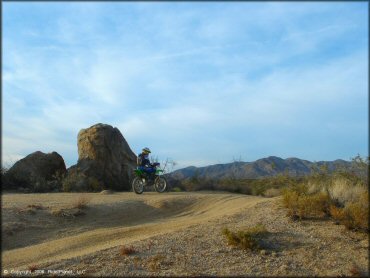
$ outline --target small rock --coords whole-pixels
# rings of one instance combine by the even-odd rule
[[[260,253],[262,255],[266,255],[267,253],[267,251],[265,250],[261,250]]]

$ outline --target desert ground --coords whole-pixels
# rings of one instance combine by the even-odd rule
[[[330,220],[316,220],[294,221],[286,216],[286,212],[281,203],[281,197],[268,198],[219,192],[172,192],[164,193],[144,192],[141,196],[131,192],[119,193],[58,193],[26,194],[6,193],[2,195],[2,275],[18,274],[35,275],[44,274],[50,276],[60,275],[95,276],[179,276],[213,275],[272,276],[333,276],[368,275],[368,252],[369,242],[367,234],[346,230],[345,226],[339,225]],[[263,241],[262,247],[257,250],[245,250],[229,245],[221,230],[226,227],[233,231],[242,230],[262,223],[268,232]]]

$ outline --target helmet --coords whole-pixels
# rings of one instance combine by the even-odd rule
[[[146,154],[147,154],[151,153],[150,149],[146,147],[142,149],[142,152]]]

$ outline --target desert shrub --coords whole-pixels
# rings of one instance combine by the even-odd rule
[[[174,192],[182,192],[182,189],[179,187],[175,187],[171,190]]]
[[[330,186],[328,188],[328,192],[332,200],[344,206],[346,203],[358,201],[361,195],[367,192],[367,188],[361,183],[354,183],[350,180],[346,178],[340,177],[335,177],[331,182]]]
[[[286,189],[284,190],[283,191],[283,203],[284,205],[287,209],[287,215],[291,217],[295,217],[297,216],[299,195],[296,191]]]
[[[32,272],[30,273],[32,273],[39,269],[40,268],[36,265],[30,265],[29,267],[28,265],[28,270]]]
[[[88,183],[89,189],[90,190],[95,192],[100,191],[103,189],[104,189],[104,185],[97,180],[97,179],[93,177],[89,177],[88,179]]]
[[[31,209],[41,210],[45,208],[42,204],[31,204],[26,207],[28,208],[33,208]]]
[[[299,197],[298,201],[297,216],[302,219],[303,218],[321,218],[327,216],[329,213],[330,199],[328,195],[325,193],[321,192],[311,195],[303,195]]]
[[[41,177],[31,177],[31,186],[32,184],[31,191],[34,192],[42,193],[46,192],[59,191],[60,189],[61,184],[59,183],[55,180],[46,180],[45,178]]]
[[[345,217],[343,221],[344,224],[347,228],[352,229],[368,231],[369,229],[369,208],[368,195],[367,193],[363,193],[359,199],[359,200],[355,202],[351,202],[346,205],[344,209],[345,213]]]
[[[320,192],[315,194],[309,195],[304,193],[305,191],[304,186],[300,189],[296,190],[287,189],[283,191],[283,202],[284,206],[288,209],[288,216],[293,217],[293,218],[297,217],[301,219],[308,218],[320,218],[324,217],[329,214],[329,209],[331,202],[330,198],[326,193]]]
[[[50,212],[52,216],[61,217],[72,218],[84,215],[86,215],[86,214],[82,209],[72,208],[53,208]]]
[[[126,256],[136,253],[136,249],[135,251],[134,247],[130,246],[122,246],[119,251],[122,256]]]
[[[321,218],[326,216],[330,216],[338,223],[344,224],[348,229],[361,230],[369,230],[369,225],[368,220],[369,216],[368,207],[368,190],[361,178],[355,174],[341,170],[330,175],[321,173],[316,173],[308,177],[300,184],[283,190],[283,204],[288,210],[288,215],[294,218],[304,219],[305,218]]]
[[[245,250],[250,249],[252,250],[261,248],[260,247],[260,242],[262,238],[262,236],[266,234],[268,232],[267,231],[264,225],[259,224],[255,226],[243,231],[241,230],[235,233],[226,228],[224,228],[222,232],[225,237],[230,245],[236,246],[240,247]]]
[[[79,192],[90,191],[97,192],[102,190],[105,189],[103,184],[98,181],[95,177],[89,177],[85,174],[77,170],[73,170],[63,179],[62,184],[63,191],[68,192]]]
[[[266,197],[275,197],[281,195],[281,190],[276,188],[270,188],[268,189],[262,194]]]
[[[149,263],[148,266],[151,272],[159,271],[160,270],[162,265],[165,264],[165,256],[161,255],[162,254],[157,254],[149,259]]]
[[[352,159],[352,173],[355,175],[351,175],[357,177],[364,185],[367,184],[368,180],[369,169],[370,165],[370,157],[364,157],[364,158],[359,155],[358,155],[353,158]]]
[[[84,191],[87,189],[85,185],[86,175],[77,171],[71,171],[64,179],[62,183],[62,185],[63,191],[67,192],[76,191]]]
[[[43,193],[41,192],[46,192],[50,189],[49,188],[47,181],[43,178],[34,178],[32,181],[33,187],[32,191],[34,192]]]
[[[331,217],[338,223],[342,222],[344,220],[345,216],[345,212],[343,208],[338,207],[335,205],[330,205],[329,212]]]
[[[360,269],[356,264],[353,264],[349,270],[349,271],[351,275],[351,276],[356,277],[364,277],[367,275],[364,275]]]
[[[83,209],[87,208],[87,204],[91,201],[91,198],[89,198],[86,196],[80,196],[78,199],[73,202],[72,207],[72,208]]]
[[[356,230],[365,231],[369,231],[369,206],[367,197],[367,193],[365,193],[355,202],[350,202],[343,208],[332,205],[330,208],[330,214],[334,220],[345,225],[346,228]]]

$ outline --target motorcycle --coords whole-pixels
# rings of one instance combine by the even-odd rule
[[[163,193],[167,188],[167,181],[163,175],[164,173],[164,169],[159,168],[160,164],[161,163],[153,163],[152,166],[155,170],[154,175],[149,174],[144,171],[140,168],[134,169],[134,173],[135,177],[132,182],[132,186],[133,190],[136,194],[141,194],[144,192],[144,188],[150,186],[154,186],[154,189],[159,193]]]

